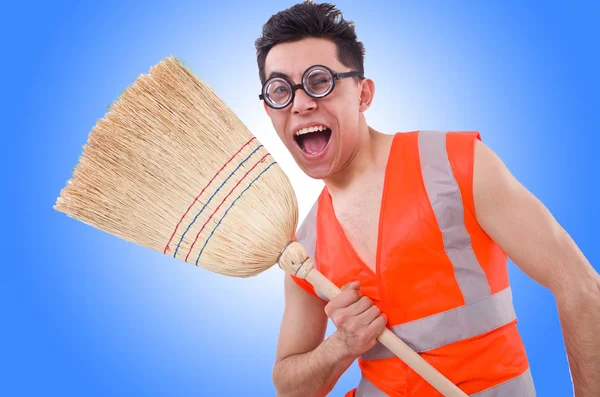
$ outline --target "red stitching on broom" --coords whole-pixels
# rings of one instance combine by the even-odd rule
[[[239,153],[256,138],[254,136],[249,140],[233,155],[231,157],[215,174],[190,205],[177,224],[163,252],[165,255],[170,249],[169,245],[176,233],[180,225],[185,217],[193,206],[204,192],[217,176],[235,157]]]
[[[186,256],[185,261],[187,262],[189,256],[194,246],[197,241],[200,234],[213,216],[217,212],[221,206],[233,192],[235,189],[245,178],[256,166],[263,162],[266,157],[270,155],[270,153],[267,153],[252,166],[242,177],[230,191],[227,195],[213,212],[203,225],[197,234]]]

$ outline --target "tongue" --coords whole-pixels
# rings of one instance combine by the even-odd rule
[[[309,133],[303,136],[303,147],[305,152],[312,155],[317,154],[323,151],[327,145],[328,141],[328,138],[326,133],[322,131],[317,132]]]

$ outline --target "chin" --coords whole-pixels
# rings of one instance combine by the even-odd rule
[[[302,156],[298,157],[294,156],[297,164],[302,171],[308,176],[313,179],[321,180],[328,179],[332,175],[333,167],[333,159],[329,159],[325,158],[318,162],[312,161],[308,161]]]
[[[303,172],[309,177],[316,180],[324,180],[328,178],[329,174],[330,173],[326,170],[319,170],[321,169],[315,170],[314,168],[308,169],[304,169],[303,167]]]

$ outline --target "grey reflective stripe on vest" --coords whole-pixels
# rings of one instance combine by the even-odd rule
[[[391,328],[392,332],[398,336],[415,351],[423,352],[485,333],[513,321],[516,317],[512,300],[512,294],[511,287],[507,288],[493,295],[478,302],[439,313]],[[370,360],[394,357],[393,353],[379,342],[372,349],[362,355],[363,359]]]
[[[296,241],[304,247],[309,257],[315,261],[317,234],[317,227],[316,227],[318,207],[318,198],[296,232]],[[315,288],[315,291],[320,298],[327,301],[328,299]]]
[[[479,301],[491,294],[487,278],[475,255],[471,244],[471,240],[464,223],[464,210],[460,190],[449,161],[446,149],[446,137],[447,133],[434,131],[420,131],[418,137],[419,153],[424,184],[439,227],[441,231],[445,250],[453,266],[456,279],[466,304]]]
[[[301,225],[298,229],[296,235],[296,241],[302,245],[305,249],[309,257],[314,260],[316,251],[317,230],[316,225],[316,220],[318,209],[318,199],[312,207],[303,221]]]
[[[524,373],[514,378],[495,386],[485,390],[472,394],[471,397],[535,397],[536,393],[534,384],[530,369],[529,367]]]
[[[375,397],[386,396],[386,394],[384,393],[374,385],[368,379],[363,376],[360,381],[355,393],[355,397]]]
[[[472,397],[535,397],[536,393],[533,381],[529,367],[525,372],[509,380],[490,388],[470,395]],[[381,391],[368,380],[364,377],[362,377],[355,393],[355,397],[385,397],[387,395]]]

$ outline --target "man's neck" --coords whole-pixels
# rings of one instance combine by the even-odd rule
[[[371,182],[379,180],[377,176],[381,176],[385,171],[387,162],[389,145],[391,142],[392,137],[381,133],[366,126],[367,132],[360,135],[363,137],[358,149],[346,166],[339,172],[324,181],[330,194],[335,197],[340,196],[358,189],[362,186],[365,187],[369,186]]]

